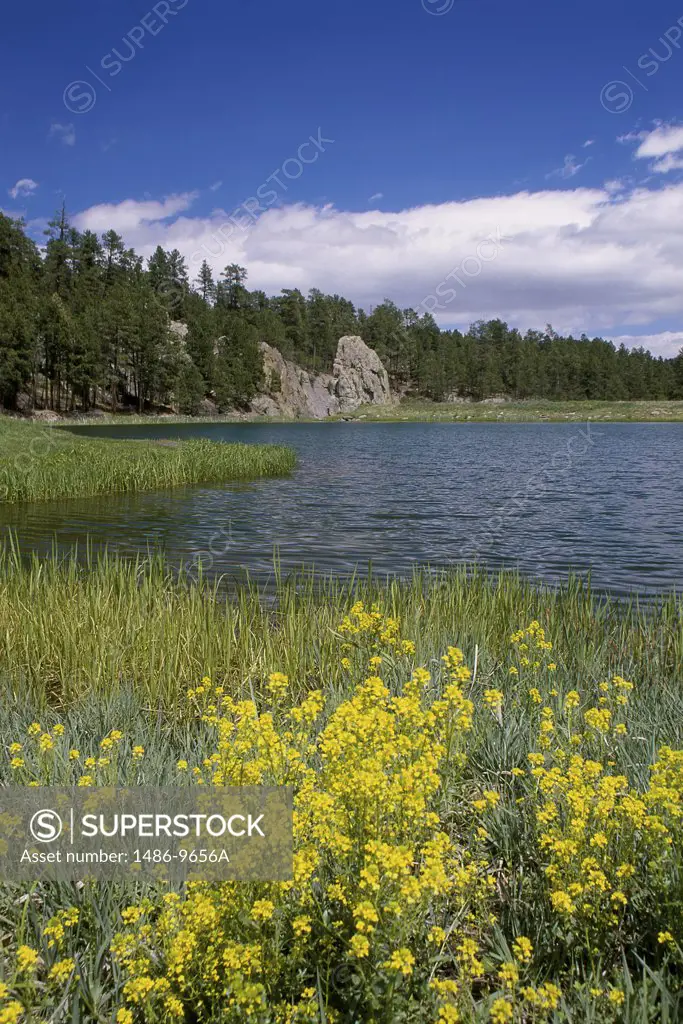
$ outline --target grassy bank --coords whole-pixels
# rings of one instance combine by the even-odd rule
[[[593,598],[578,581],[561,591],[542,591],[509,572],[489,580],[483,573],[456,569],[444,575],[418,575],[411,581],[376,582],[359,580],[354,586],[334,579],[282,581],[274,603],[264,603],[257,587],[240,586],[228,601],[216,582],[183,583],[158,560],[135,563],[115,558],[97,558],[89,564],[33,557],[27,565],[5,548],[0,548],[0,671],[14,680],[21,693],[31,692],[38,703],[48,692],[61,702],[132,687],[152,703],[169,704],[204,671],[224,680],[231,690],[250,695],[253,686],[274,664],[294,679],[301,695],[311,679],[324,678],[332,691],[342,687],[345,676],[337,661],[336,625],[355,598],[371,603],[378,600],[417,637],[417,657],[423,664],[439,656],[457,628],[458,642],[471,654],[480,646],[479,671],[484,678],[496,678],[508,636],[523,620],[538,618],[553,633],[567,670],[579,677],[592,677],[613,672],[637,673],[646,688],[674,687],[683,661],[683,605],[673,597],[663,600],[656,614],[649,608],[626,610],[607,599]]]
[[[484,402],[441,403],[409,400],[393,406],[364,406],[350,414],[350,418],[384,422],[402,421],[425,422],[585,422],[589,420],[609,422],[683,422],[683,401],[639,401],[627,402],[577,401],[512,401],[499,404]]]
[[[395,405],[384,406],[366,405],[343,416],[332,417],[334,421],[401,422],[584,422],[588,420],[611,422],[683,422],[683,401],[543,401],[539,400],[511,401],[499,404],[487,401],[477,402],[441,403],[409,399]],[[78,426],[167,424],[198,423],[241,423],[248,422],[287,423],[293,420],[279,417],[239,416],[193,417],[189,416],[117,414],[104,416],[95,420],[77,420]],[[302,417],[296,422],[319,422]]]
[[[562,592],[538,591],[511,575],[491,580],[458,572],[387,584],[281,583],[274,606],[244,587],[227,603],[209,586],[178,583],[159,563],[21,563],[6,554],[0,557],[0,722],[5,749],[0,778],[18,783],[226,785],[245,781],[291,785],[296,791],[295,884],[204,885],[164,901],[165,887],[41,885],[0,889],[1,968],[6,986],[3,1020],[45,1019],[59,1007],[64,1019],[87,1021],[168,1021],[348,1024],[372,1020],[379,1024],[473,1021],[526,1024],[544,1021],[674,1021],[680,1018],[683,759],[668,749],[683,740],[683,606],[671,597],[654,615],[596,600],[575,583]]]
[[[122,441],[76,436],[63,431],[9,419],[0,419],[0,500],[9,502],[36,501],[130,491],[150,490],[186,484],[213,483],[288,473],[296,463],[294,453],[287,448],[276,446],[213,443],[202,440],[175,442]]]

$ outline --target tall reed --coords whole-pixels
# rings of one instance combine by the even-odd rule
[[[337,853],[327,874],[292,887],[235,885],[212,890],[237,901],[181,918],[210,949],[188,964],[188,1018],[214,1024],[241,1019],[220,1008],[231,992],[222,967],[216,1008],[194,1015],[205,965],[238,928],[241,942],[259,933],[254,912],[270,900],[280,930],[269,935],[263,976],[275,990],[315,995],[304,1018],[264,1010],[250,1019],[276,1024],[288,1019],[430,1023],[437,1018],[428,978],[457,978],[466,1012],[437,1019],[539,1024],[545,1021],[673,1021],[681,1019],[680,962],[673,933],[681,919],[680,792],[673,770],[681,755],[661,750],[672,776],[663,791],[652,770],[659,749],[683,740],[683,603],[674,595],[646,608],[594,595],[577,579],[560,590],[538,589],[512,573],[490,577],[467,569],[416,574],[409,580],[283,578],[277,575],[274,594],[222,580],[191,580],[156,558],[128,561],[115,557],[22,558],[15,547],[0,548],[0,784],[187,785],[212,764],[243,765],[297,774],[302,755],[317,786],[300,800],[301,821],[330,773],[344,791],[317,805],[316,842],[322,844],[329,823],[343,820],[334,804],[359,807],[347,820],[374,828],[384,817],[383,795],[395,791],[420,812],[419,829],[391,810],[385,840],[367,845],[364,832],[345,860]],[[121,932],[134,932],[146,949],[135,962],[154,975],[166,969],[164,886],[143,886],[132,876],[116,885],[0,885],[0,976],[23,1001],[25,1020],[164,1021],[149,1000],[129,1012],[131,964],[117,962],[110,952]],[[549,784],[559,788],[557,828],[578,825],[582,854],[555,857],[563,888],[576,885],[577,864],[588,871],[606,842],[605,877],[633,864],[624,921],[613,925],[611,904],[582,929],[562,917],[548,890],[547,797]],[[356,921],[334,895],[341,883],[355,908],[377,898],[368,888],[364,857],[377,845],[383,859],[381,885],[389,885],[407,850],[405,896],[382,903],[374,942],[381,951],[372,963],[349,943]],[[647,845],[646,828],[623,827],[625,808],[637,818],[642,801],[621,796],[621,819],[612,814],[600,786],[623,776],[638,795],[654,786],[673,809],[671,853]],[[426,881],[430,899],[416,912],[413,886],[424,855],[411,852],[424,827],[431,837],[436,823],[462,860]],[[515,997],[518,1010],[504,1009],[513,994],[498,983],[520,935],[534,952]],[[75,975],[53,985],[55,918],[78,911],[78,925],[64,938]],[[450,733],[453,750],[430,732],[449,703],[470,722]],[[415,968],[406,985],[387,975],[390,951],[409,953]],[[483,956],[470,981],[463,974],[462,939],[474,934]],[[486,883],[463,902],[458,882],[474,864]],[[297,751],[273,758],[273,732],[289,745],[306,720]],[[307,690],[321,721],[289,714]],[[627,711],[613,703],[614,722],[599,719],[621,686],[628,688]],[[290,937],[294,928],[314,920],[305,952]],[[537,992],[551,995],[548,1013],[526,1012]],[[235,726],[238,740],[214,762],[213,750]],[[39,955],[33,985],[25,981],[21,958]],[[437,764],[440,778],[427,806],[419,799]],[[149,924],[121,909],[144,898]],[[565,814],[564,786],[571,788],[573,814]],[[575,774],[584,758],[591,785]],[[436,922],[442,932],[436,949],[429,938]],[[530,765],[549,765],[540,783]],[[593,899],[590,875],[578,887]],[[252,703],[234,709],[228,694]],[[216,706],[232,718],[216,725]],[[179,898],[193,909],[191,892]],[[177,947],[188,948],[183,928]],[[406,749],[418,759],[406,766]],[[207,776],[217,786],[231,781]]]
[[[229,580],[191,580],[173,570],[159,557],[129,561],[107,554],[24,559],[9,546],[0,548],[0,672],[15,690],[39,701],[69,702],[87,694],[109,695],[131,687],[154,703],[172,704],[182,690],[207,672],[245,695],[275,668],[288,674],[300,693],[323,680],[327,689],[343,685],[336,633],[338,624],[356,599],[376,603],[400,620],[418,645],[417,656],[422,665],[439,656],[450,642],[460,645],[472,665],[477,651],[479,679],[492,679],[499,671],[511,631],[536,617],[551,632],[568,673],[578,678],[592,679],[615,672],[638,677],[640,692],[652,691],[663,707],[670,694],[678,693],[683,659],[683,603],[674,596],[663,597],[655,607],[621,603],[595,595],[576,578],[559,590],[539,589],[512,573],[491,577],[461,568],[438,573],[418,572],[410,580],[339,579],[304,576],[278,579],[267,601],[257,584],[231,585]]]
[[[171,441],[164,443],[135,440],[125,441],[77,437],[56,429],[41,429],[29,424],[0,422],[0,501],[12,502],[39,501],[61,498],[158,489],[181,485],[212,483],[286,474],[294,468],[296,458],[293,451],[283,446],[217,443],[206,440]]]

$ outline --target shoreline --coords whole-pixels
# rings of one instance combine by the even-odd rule
[[[11,504],[75,497],[92,497],[106,494],[146,491],[191,484],[218,483],[283,475],[293,471],[297,457],[291,448],[269,444],[217,443],[202,438],[177,442],[164,439],[116,439],[80,436],[67,430],[46,428],[44,424],[14,421],[0,418],[0,502]]]
[[[481,951],[476,978],[449,988],[465,1012],[420,1021],[544,1022],[554,1018],[533,1013],[538,1001],[570,1007],[554,1020],[633,1021],[680,1018],[678,966],[661,947],[680,948],[680,862],[683,783],[680,604],[670,599],[657,617],[621,616],[577,585],[555,595],[514,578],[491,580],[456,572],[383,586],[359,580],[318,593],[312,585],[281,584],[277,615],[247,588],[233,602],[219,602],[208,580],[184,585],[157,560],[98,559],[84,573],[76,559],[34,557],[25,563],[0,545],[0,613],[3,671],[0,675],[0,722],[6,745],[0,768],[2,785],[85,789],[95,800],[100,789],[180,789],[205,813],[205,796],[235,786],[289,787],[296,817],[291,856],[298,884],[264,881],[195,887],[170,895],[159,866],[159,882],[118,900],[115,919],[95,888],[41,884],[39,911],[26,915],[22,881],[5,886],[6,961],[23,963],[34,951],[39,982],[53,970],[46,953],[59,925],[70,971],[77,963],[86,985],[100,984],[111,1003],[122,1005],[135,982],[166,992],[178,979],[169,949],[196,950],[177,1000],[192,1010],[215,949],[224,963],[265,935],[264,989],[273,1007],[284,990],[290,1004],[316,984],[319,966],[333,974],[364,937],[346,906],[369,908],[372,977],[382,980],[387,948],[405,950],[416,1003],[434,1010],[431,971],[437,961],[447,981],[461,968],[462,948]],[[645,985],[630,965],[641,961],[656,980],[659,1000],[647,1017],[604,1015],[610,992],[636,1003]],[[491,1017],[503,968],[516,986],[510,995],[531,1014]],[[372,1019],[373,992],[354,1016],[258,1017],[265,1024]],[[272,918],[287,938],[306,927],[305,945],[274,946]],[[233,1019],[222,982],[209,1024]],[[445,945],[446,927],[468,914],[455,948]],[[611,926],[615,892],[628,930]],[[121,949],[136,958],[123,964],[124,984],[116,989]],[[21,845],[4,859],[11,884]],[[518,959],[501,964],[497,954],[504,941]],[[24,974],[4,974],[21,996]],[[589,992],[576,987],[578,969],[585,971]],[[100,849],[118,850],[105,830]],[[594,942],[600,941],[601,960],[594,968]],[[134,1024],[130,1010],[117,1024]]]
[[[319,419],[311,417],[271,417],[248,413],[205,417],[170,414],[143,414],[123,413],[95,415],[63,415],[55,418],[11,417],[16,420],[49,427],[95,428],[99,426],[213,424],[285,425],[301,423],[309,424],[356,423],[577,423],[585,422],[626,423],[660,423],[683,422],[683,401],[637,401],[601,402],[597,401],[545,402],[528,401],[497,403],[488,402],[432,403],[410,401],[391,406],[361,406],[352,413]],[[0,416],[0,422],[10,417]]]

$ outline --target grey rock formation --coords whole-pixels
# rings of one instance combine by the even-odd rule
[[[256,397],[251,404],[252,410],[260,415],[279,416],[287,418],[307,417],[322,418],[335,414],[338,410],[338,404],[334,395],[333,378],[329,375],[313,375],[296,364],[286,360],[278,350],[262,342],[261,349],[263,354],[265,383],[264,393]]]
[[[203,398],[199,405],[198,415],[206,417],[216,417],[219,413],[219,408],[217,404],[209,398]]]
[[[179,342],[184,345],[190,328],[184,323],[179,321],[170,321],[168,327],[169,333]]]
[[[61,421],[62,417],[61,415],[52,410],[37,410],[32,415],[32,419],[37,422],[44,422],[48,423]]]
[[[166,354],[166,358],[175,359],[185,363],[191,363],[191,357],[187,348],[187,337],[189,333],[189,329],[187,325],[179,321],[170,321],[168,328],[170,346]]]
[[[33,404],[31,396],[26,393],[22,392],[17,395],[16,402],[16,411],[22,415],[29,415],[33,410]]]
[[[303,417],[321,419],[355,410],[362,404],[389,404],[392,400],[387,373],[377,354],[366,345],[360,337],[346,336],[339,341],[332,374],[313,374],[292,362],[285,360],[279,351],[264,343],[260,344],[264,360],[264,392],[255,398],[251,406],[253,412],[263,415],[291,418]]]
[[[341,413],[353,411],[363,404],[389,404],[392,398],[389,383],[388,374],[376,352],[368,347],[359,336],[344,336],[339,341],[332,374],[336,379],[336,392]]]

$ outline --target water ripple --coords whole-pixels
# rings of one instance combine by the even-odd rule
[[[683,424],[566,424],[351,424],[197,425],[97,429],[102,436],[171,437],[203,436],[217,439],[291,444],[299,452],[299,467],[291,478],[234,486],[185,488],[151,493],[45,503],[0,509],[0,531],[15,530],[23,549],[47,553],[55,543],[60,547],[86,543],[128,555],[151,548],[162,549],[173,563],[199,556],[216,572],[270,580],[276,548],[283,573],[312,564],[318,573],[365,571],[370,562],[377,574],[409,574],[418,563],[440,568],[477,556],[488,568],[516,567],[529,576],[555,583],[571,571],[591,575],[594,587],[615,592],[656,593],[683,585]]]

